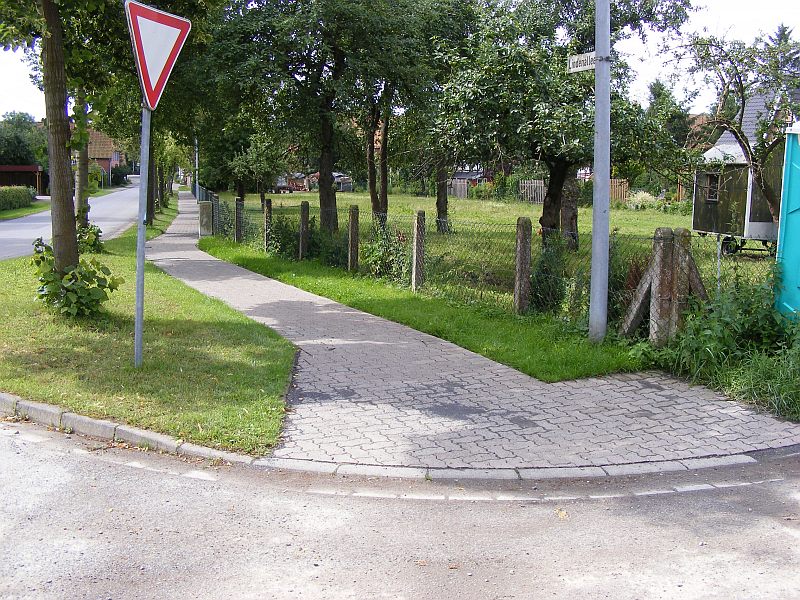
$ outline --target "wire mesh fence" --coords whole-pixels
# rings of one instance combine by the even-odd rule
[[[308,221],[304,229],[300,206],[271,203],[271,213],[257,202],[242,205],[241,242],[259,250],[295,260],[302,256],[336,268],[349,268],[351,231],[358,234],[357,253],[358,272],[364,276],[382,278],[403,286],[411,285],[414,244],[415,215],[404,213],[374,214],[370,212],[358,214],[357,226],[351,226],[349,208],[323,212],[318,207],[308,206]],[[443,222],[432,216],[424,221],[424,293],[460,303],[508,311],[515,311],[514,292],[519,275],[517,267],[517,224],[454,219]],[[565,237],[560,231],[539,231],[533,233],[530,244],[528,313],[547,313],[576,324],[585,324],[588,318],[591,265],[591,232]],[[753,244],[735,252],[717,237],[692,235],[687,249],[697,269],[698,277],[709,294],[740,282],[764,283],[773,269],[775,260],[768,248]],[[610,238],[608,318],[610,326],[616,328],[623,322],[654,261],[655,235],[634,235],[613,231]],[[231,239],[236,236],[235,204],[210,193],[215,234]],[[336,224],[332,232],[321,223]],[[674,269],[686,268],[675,262]]]

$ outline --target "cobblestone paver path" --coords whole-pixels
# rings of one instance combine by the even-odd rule
[[[800,443],[800,426],[784,422],[729,400],[713,392],[658,373],[611,376],[547,384],[447,342],[230,265],[197,250],[197,208],[192,196],[182,194],[179,216],[165,235],[149,243],[148,257],[162,269],[211,297],[216,297],[294,342],[300,350],[283,442],[273,455],[277,457],[372,465],[494,469],[612,465],[727,455]]]

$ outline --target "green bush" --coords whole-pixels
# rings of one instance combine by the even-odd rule
[[[411,257],[410,246],[405,234],[397,229],[393,229],[388,225],[374,224],[372,239],[362,246],[360,253],[362,267],[372,276],[385,278],[400,283],[406,284],[410,282],[411,266]]]
[[[21,186],[9,186],[5,187],[0,187],[0,211],[30,206],[35,198],[37,192],[32,188]]]
[[[77,232],[78,249],[80,254],[91,253],[102,253],[104,249],[103,242],[101,241],[102,231],[96,224],[91,223],[86,227],[78,227]]]
[[[111,170],[111,179],[112,185],[121,185],[127,182],[127,177],[132,173],[131,167],[126,164],[113,167]]]
[[[567,250],[565,241],[559,232],[553,232],[542,239],[542,249],[531,276],[531,297],[530,308],[536,312],[555,312],[559,310],[567,295],[567,279],[565,273],[565,263]]]
[[[268,249],[268,252],[289,259],[297,259],[299,247],[299,226],[297,222],[293,221],[282,215],[273,216]]]
[[[109,299],[108,293],[117,289],[125,280],[113,276],[108,268],[95,259],[81,259],[78,265],[62,275],[56,271],[52,247],[44,243],[40,237],[34,243],[34,255],[31,263],[36,267],[39,284],[36,297],[46,305],[70,316],[91,316],[99,311],[103,302]]]
[[[346,232],[337,231],[332,233],[317,227],[316,218],[312,217],[309,222],[308,258],[313,259],[317,259],[322,263],[328,266],[340,268],[346,268],[348,263],[348,255],[349,251],[348,238]]]

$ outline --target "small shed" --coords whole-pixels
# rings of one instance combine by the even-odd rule
[[[45,195],[48,183],[48,174],[44,172],[40,165],[0,165],[0,186],[25,186],[35,188],[37,195]]]
[[[778,227],[774,221],[767,202],[754,181],[753,172],[733,134],[725,131],[714,146],[703,154],[708,168],[696,172],[694,183],[692,224],[694,232],[725,235],[727,250],[734,251],[747,240],[756,240],[768,244],[777,241]],[[767,97],[763,95],[754,95],[745,106],[742,123],[742,128],[751,145],[755,145],[758,122],[767,110]],[[782,145],[772,152],[765,167],[767,177],[776,191],[781,189],[784,150]]]

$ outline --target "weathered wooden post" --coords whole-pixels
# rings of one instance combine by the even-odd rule
[[[654,253],[653,258],[652,284],[650,300],[650,341],[657,347],[666,344],[670,338],[673,297],[673,274],[674,234],[671,228],[658,228],[655,233],[653,249]]]
[[[689,230],[684,228],[678,228],[674,230],[673,247],[673,285],[669,335],[670,339],[674,338],[683,325],[683,316],[688,307],[688,298],[690,291],[690,284],[691,234]]]
[[[416,291],[421,288],[424,282],[424,248],[425,226],[425,211],[418,211],[414,217],[413,243],[412,256],[412,291]]]
[[[299,242],[298,259],[302,260],[307,257],[308,251],[309,223],[309,205],[308,201],[302,201],[300,209],[300,219]]]
[[[269,253],[271,239],[272,219],[272,199],[265,199],[263,208],[264,226],[264,251]]]
[[[348,236],[348,271],[358,271],[359,261],[359,207],[356,205],[351,205],[349,209]]]
[[[516,252],[515,279],[513,305],[515,313],[522,314],[528,310],[530,301],[531,251],[532,227],[530,218],[526,217],[519,217],[517,221],[516,238]]]
[[[234,243],[240,243],[243,241],[243,222],[244,202],[244,198],[237,197],[235,200],[234,231]]]

